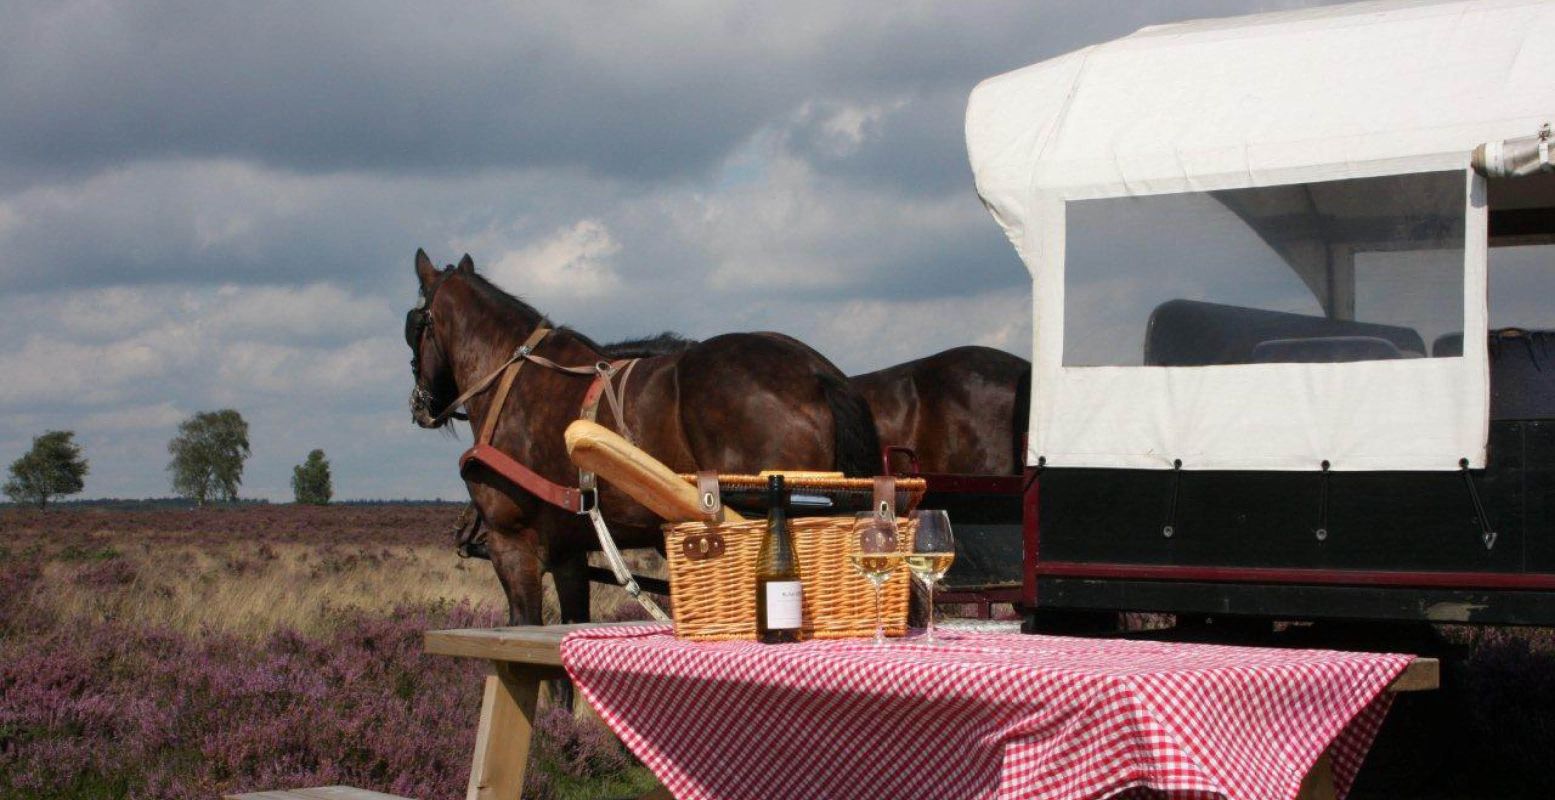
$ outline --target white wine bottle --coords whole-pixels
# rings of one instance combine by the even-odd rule
[[[758,558],[756,587],[757,631],[759,641],[770,644],[796,642],[801,638],[802,616],[802,590],[792,538],[787,518],[786,494],[782,475],[771,475],[768,480],[768,512],[767,525]]]

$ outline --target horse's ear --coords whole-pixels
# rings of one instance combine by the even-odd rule
[[[473,260],[467,252],[463,256],[457,266],[457,270],[468,274],[473,274],[474,270],[474,265]]]
[[[415,258],[415,271],[422,286],[429,286],[440,273],[423,249],[418,249]]]

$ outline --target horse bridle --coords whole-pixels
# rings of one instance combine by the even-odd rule
[[[411,367],[413,378],[412,397],[431,413],[433,398],[431,392],[423,386],[419,370],[421,346],[433,321],[431,306],[437,291],[454,270],[451,266],[442,271],[430,286],[423,286],[418,289],[417,304],[407,312],[405,327],[406,342],[412,350]],[[457,410],[458,405],[456,401],[440,412],[436,412],[434,418],[438,420],[447,419],[468,420],[467,414]],[[434,335],[432,342],[446,361],[448,355]]]

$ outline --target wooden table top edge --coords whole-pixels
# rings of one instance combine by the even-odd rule
[[[1411,692],[1437,690],[1440,686],[1440,659],[1429,657],[1416,657],[1387,687],[1388,692]]]
[[[567,634],[577,630],[614,626],[622,623],[578,623],[561,625],[453,629],[428,631],[424,633],[424,651],[428,654],[476,658],[561,667],[560,644]]]
[[[623,623],[580,623],[563,625],[452,629],[427,631],[424,635],[424,650],[429,654],[487,659],[543,666],[562,666],[559,647],[562,639],[573,631],[614,626]],[[1440,664],[1437,658],[1417,657],[1388,685],[1387,692],[1406,692],[1435,690],[1440,686]]]

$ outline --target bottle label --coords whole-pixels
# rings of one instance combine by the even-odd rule
[[[802,590],[800,581],[774,581],[765,584],[766,598],[766,628],[770,630],[800,629],[802,622]]]

